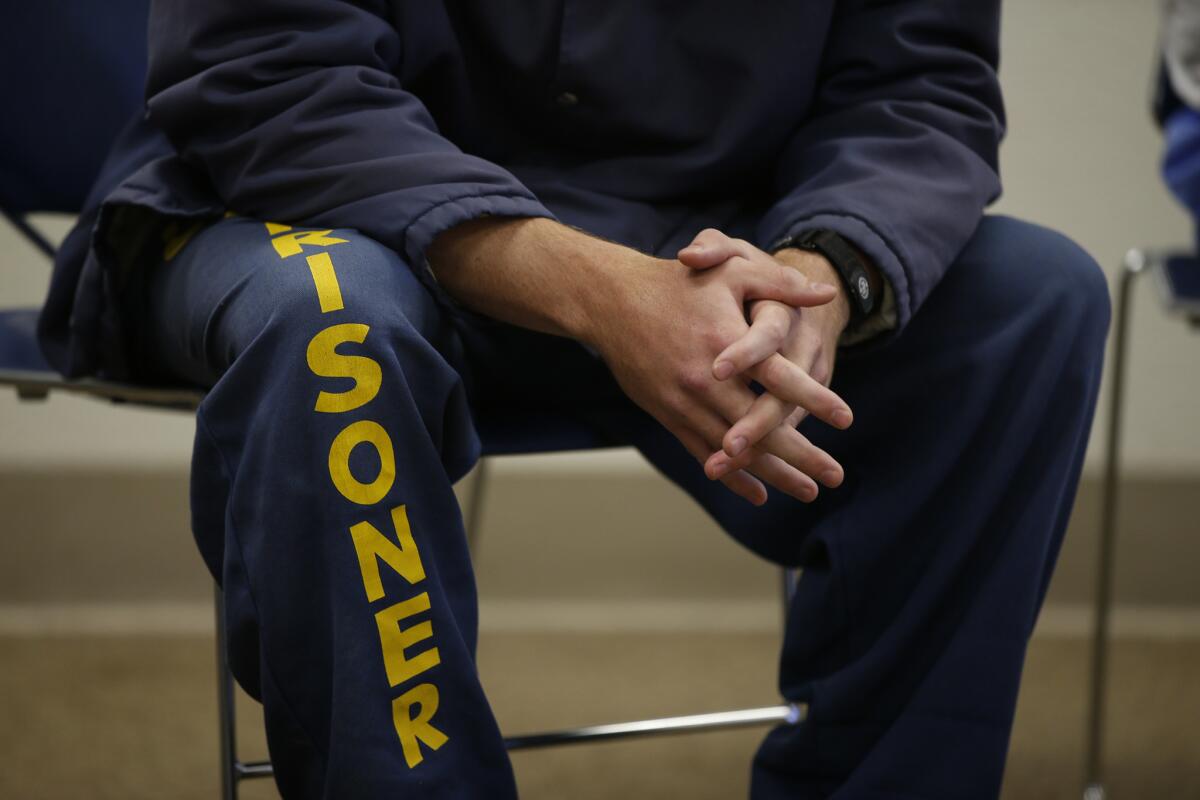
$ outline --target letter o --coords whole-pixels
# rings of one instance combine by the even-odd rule
[[[352,502],[363,505],[372,505],[383,499],[391,489],[395,478],[395,460],[392,442],[384,428],[374,421],[362,420],[348,425],[335,438],[330,448],[328,461],[329,473],[334,485],[343,496]],[[375,448],[380,460],[380,471],[372,482],[364,484],[357,480],[350,470],[349,459],[354,447],[368,442]]]

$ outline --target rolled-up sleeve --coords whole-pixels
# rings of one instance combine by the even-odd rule
[[[998,146],[1003,133],[1004,111],[997,77],[999,4],[996,0],[913,0],[885,3],[866,0],[840,2],[827,39],[813,111],[784,149],[776,175],[779,198],[761,221],[757,236],[764,245],[774,250],[811,228],[832,229],[851,241],[878,265],[894,294],[895,330],[905,326],[964,246],[979,223],[985,206],[999,195]]]
[[[184,159],[200,168],[228,208],[241,214],[297,224],[355,228],[398,252],[436,292],[436,285],[426,266],[425,251],[439,232],[478,216],[553,216],[510,172],[486,160],[465,153],[440,134],[428,109],[395,77],[403,55],[401,37],[386,16],[386,4],[337,0],[173,0],[153,3],[151,14],[147,101],[149,118],[166,133]]]

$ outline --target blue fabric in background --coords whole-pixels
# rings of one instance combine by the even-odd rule
[[[1181,107],[1170,114],[1164,121],[1165,149],[1162,165],[1163,178],[1173,194],[1189,211],[1193,220],[1200,220],[1200,113],[1188,107]]]
[[[145,32],[149,0],[41,0],[4,4],[4,23],[0,28],[0,74],[4,74],[4,121],[0,128],[0,206],[10,212],[53,211],[72,213],[79,212],[115,137],[131,116],[140,113],[147,56]]]

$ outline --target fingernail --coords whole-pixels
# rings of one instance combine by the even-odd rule
[[[839,482],[841,476],[838,470],[831,468],[820,474],[820,481],[827,486],[832,486]]]
[[[825,291],[833,290],[836,288],[830,284],[822,282],[819,282],[811,284],[811,288],[816,291],[824,292]]]
[[[745,448],[747,444],[747,440],[743,437],[738,437],[733,440],[729,452],[732,458],[738,456]]]
[[[696,244],[691,244],[684,248],[682,252],[692,254],[700,254],[703,250],[703,246]]]
[[[853,418],[851,413],[845,409],[838,409],[832,413],[832,419],[835,425],[840,428],[845,428],[851,425]]]
[[[712,469],[713,478],[718,479],[724,476],[729,470],[729,462],[722,461],[714,465]]]
[[[733,374],[734,366],[731,362],[722,360],[717,362],[714,366],[714,375],[717,380],[725,380]]]

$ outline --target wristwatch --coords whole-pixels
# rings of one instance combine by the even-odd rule
[[[852,315],[855,320],[860,320],[870,315],[875,306],[875,298],[868,276],[866,266],[851,244],[836,232],[825,229],[817,229],[803,232],[799,237],[785,242],[783,246],[795,247],[817,253],[825,257],[838,273],[849,295]]]

